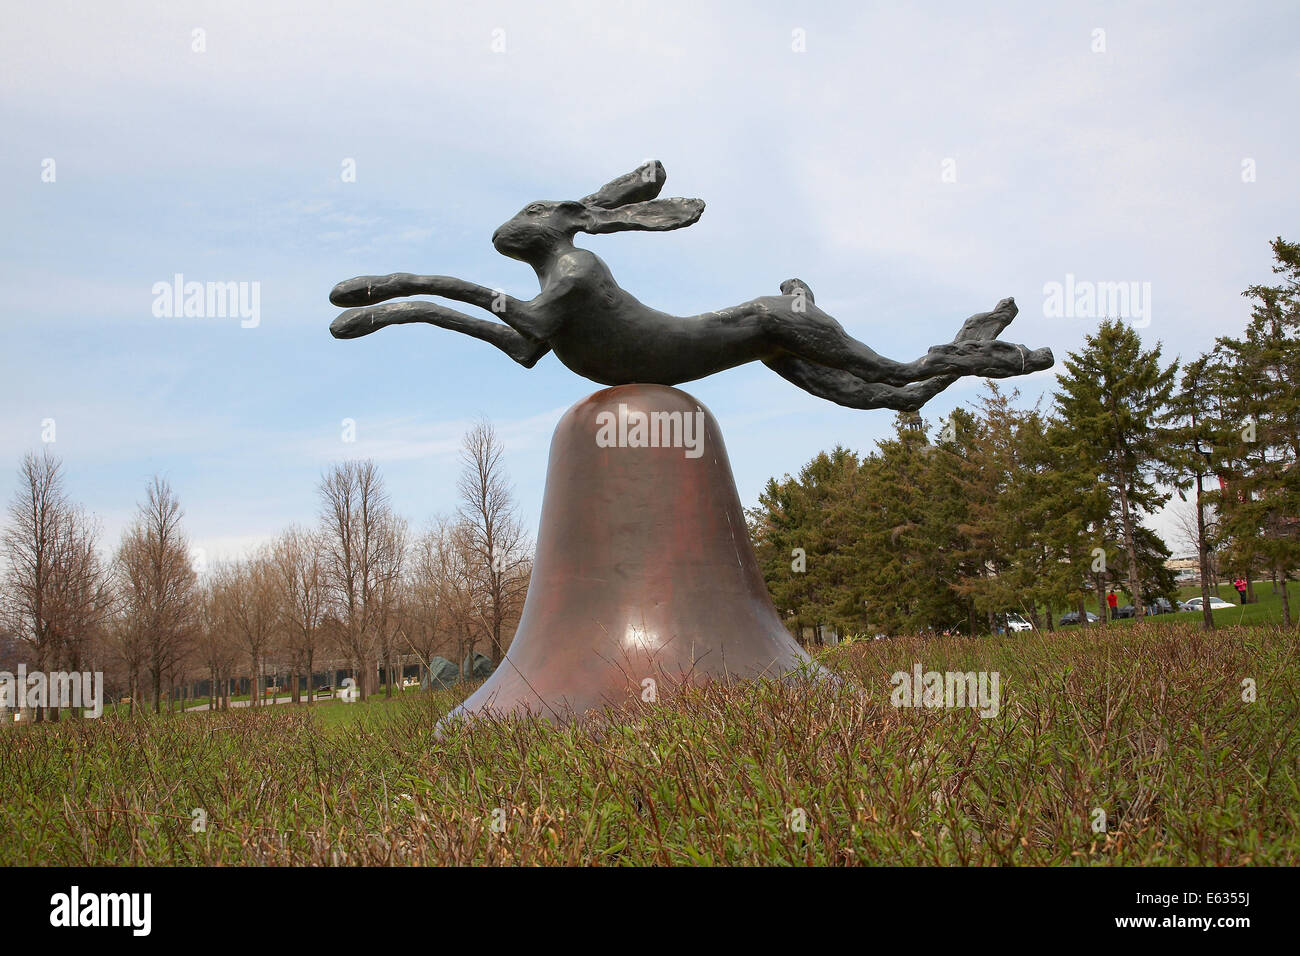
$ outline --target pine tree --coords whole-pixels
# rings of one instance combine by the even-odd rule
[[[1211,587],[1210,557],[1214,540],[1206,511],[1212,506],[1212,489],[1206,489],[1204,483],[1213,470],[1213,438],[1219,427],[1217,393],[1217,369],[1208,353],[1185,365],[1178,390],[1171,396],[1171,422],[1170,441],[1164,457],[1168,480],[1185,501],[1189,487],[1193,489],[1199,576],[1201,581],[1202,621],[1204,629],[1214,629],[1214,620],[1210,601]]]
[[[863,517],[857,507],[855,489],[860,465],[856,454],[838,446],[829,453],[822,452],[801,469],[797,479],[788,475],[780,482],[770,478],[759,499],[759,506],[749,511],[747,517],[758,563],[777,609],[800,640],[805,629],[811,629],[815,639],[828,630],[850,635],[865,627],[859,579],[852,566],[854,545]]]
[[[859,492],[866,515],[865,532],[857,546],[856,560],[862,574],[863,599],[871,627],[891,634],[926,630],[965,629],[971,623],[971,602],[958,591],[959,583],[969,574],[964,543],[957,529],[964,504],[952,472],[964,455],[962,442],[939,437],[949,454],[929,442],[926,426],[916,415],[901,415],[895,420],[895,437],[879,442],[876,451],[864,461]]]
[[[1219,338],[1213,353],[1225,371],[1226,417],[1230,423],[1220,434],[1222,445],[1217,449],[1227,488],[1219,497],[1222,523],[1232,542],[1232,564],[1250,580],[1249,570],[1258,558],[1280,580],[1284,622],[1290,627],[1293,619],[1286,584],[1300,561],[1300,443],[1300,393],[1295,384],[1300,378],[1300,245],[1277,238],[1272,244],[1275,258],[1274,272],[1285,277],[1277,286],[1252,286],[1242,294],[1256,302],[1243,338]]]
[[[1040,496],[1034,512],[1039,525],[1050,530],[1059,557],[1048,575],[1051,585],[1049,605],[1062,604],[1078,613],[1080,626],[1086,627],[1085,599],[1089,589],[1095,589],[1101,601],[1114,564],[1106,530],[1112,509],[1112,496],[1102,476],[1102,466],[1088,434],[1065,421],[1058,413],[1049,420],[1040,455],[1046,470],[1040,481]]]
[[[1097,478],[1114,500],[1117,522],[1127,563],[1128,589],[1139,617],[1144,614],[1145,600],[1138,551],[1138,525],[1142,516],[1160,508],[1170,497],[1158,484],[1159,461],[1167,441],[1168,403],[1175,384],[1178,362],[1161,369],[1161,345],[1145,352],[1136,331],[1117,320],[1103,320],[1096,334],[1087,336],[1084,349],[1065,360],[1066,373],[1058,378],[1060,389],[1055,395],[1059,417],[1075,436],[1073,443],[1082,459],[1096,470]]]
[[[1015,609],[1039,626],[1038,603],[1050,601],[1051,590],[1048,579],[1056,550],[1050,539],[1044,536],[1042,516],[1029,520],[1042,503],[1044,470],[1040,459],[1043,422],[1036,408],[1025,413],[1012,406],[1019,393],[1005,394],[991,380],[979,401],[979,417],[961,431],[969,436],[970,446],[959,479],[963,518],[957,529],[967,540],[974,570],[958,588],[972,598],[973,610],[987,617]]]

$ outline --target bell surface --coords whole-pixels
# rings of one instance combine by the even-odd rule
[[[651,702],[685,685],[717,680],[777,678],[796,673],[829,676],[794,640],[774,608],[750,544],[745,519],[717,420],[697,399],[674,387],[636,384],[604,389],[577,403],[561,418],[553,436],[532,576],[518,628],[503,661],[481,687],[444,719],[484,712],[502,716],[534,714],[560,723],[609,706]]]

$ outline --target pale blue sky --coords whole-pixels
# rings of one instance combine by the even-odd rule
[[[583,237],[631,292],[654,307],[690,314],[773,293],[791,275],[808,280],[820,305],[876,350],[904,360],[950,338],[965,317],[1014,294],[1022,313],[1004,337],[1066,354],[1096,321],[1045,317],[1043,285],[1066,279],[1151,282],[1152,314],[1143,338],[1189,356],[1245,323],[1244,286],[1269,279],[1269,238],[1296,235],[1300,174],[1294,116],[1300,12],[1294,5],[1090,4],[899,5],[752,3],[345,3],[302,5],[259,3],[39,3],[10,12],[0,39],[0,214],[3,218],[0,487],[7,499],[21,454],[41,446],[41,420],[53,417],[72,493],[102,519],[111,546],[156,471],[178,489],[194,544],[226,556],[315,515],[314,483],[331,460],[376,457],[399,509],[416,523],[455,506],[456,447],[468,421],[486,414],[500,431],[526,523],[536,526],[551,428],[563,409],[596,388],[548,358],[527,372],[487,345],[434,328],[400,326],[354,342],[329,337],[331,285],[353,275],[402,271],[454,274],[528,298],[536,291],[531,270],[492,251],[489,234],[531,199],[577,198],[650,156],[666,163],[669,194],[706,199],[703,220],[684,232]],[[846,410],[806,395],[758,365],[685,386],[721,420],[743,502],[835,442],[864,450],[890,429],[891,412]],[[152,287],[178,273],[191,280],[260,282],[262,321],[154,317]],[[926,407],[932,420],[976,396],[978,382],[963,381]],[[1049,372],[1020,382],[1030,398],[1052,385]],[[357,443],[341,442],[341,419],[357,420]],[[344,160],[356,160],[356,183],[341,181]],[[49,157],[57,178],[41,181]]]

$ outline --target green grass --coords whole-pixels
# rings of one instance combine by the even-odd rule
[[[376,720],[393,716],[402,706],[422,693],[418,687],[401,689],[394,687],[394,697],[386,697],[382,689],[364,700],[348,702],[337,698],[314,702],[310,708],[311,714],[321,727],[326,729],[356,725],[372,726]]]
[[[1190,623],[965,639],[907,637],[830,649],[822,660],[845,679],[840,687],[763,683],[697,690],[610,720],[598,728],[555,728],[540,722],[480,720],[452,727],[440,741],[433,726],[469,689],[303,707],[285,706],[144,720],[71,721],[0,731],[0,864],[905,864],[1300,864],[1300,657],[1296,631],[1259,627],[1204,632]],[[890,705],[890,674],[918,661],[928,670],[990,670],[1001,674],[1001,713],[986,721],[971,710],[898,709]],[[1256,681],[1258,700],[1241,699],[1245,678]],[[206,812],[205,831],[192,832],[193,809]],[[1106,832],[1092,830],[1097,809],[1107,815]],[[806,815],[806,830],[791,829],[797,810]]]
[[[208,697],[193,697],[182,701],[178,698],[175,704],[177,713],[188,711],[192,708],[209,705],[210,701]],[[111,703],[103,705],[104,716],[117,716],[126,717],[131,713],[129,704]],[[135,717],[144,718],[155,716],[151,705],[147,700],[138,702],[135,711]],[[418,687],[394,687],[394,694],[418,692]],[[322,705],[340,702],[336,696],[331,698],[317,697],[315,702]],[[250,700],[250,694],[246,694],[231,695],[230,699],[231,703]],[[291,697],[291,690],[281,690],[275,696],[279,698]],[[383,698],[385,691],[382,685],[372,696]],[[165,700],[162,707],[162,717],[168,714],[168,705]]]
[[[1254,581],[1255,603],[1249,603],[1243,607],[1239,603],[1239,596],[1233,587],[1224,585],[1210,591],[1235,607],[1231,609],[1221,609],[1212,611],[1216,626],[1281,624],[1282,616],[1281,593],[1274,593],[1271,580]],[[1176,613],[1151,616],[1151,622],[1162,624],[1191,622],[1200,622],[1200,612],[1174,612]],[[1287,582],[1293,620],[1300,620],[1300,582]],[[1189,586],[1178,589],[1178,598],[1183,601],[1201,595],[1200,586]],[[1096,600],[1093,596],[1086,603],[1086,608],[1094,614],[1098,613]],[[1120,607],[1130,602],[1129,597],[1124,593],[1116,591]],[[1112,623],[1124,626],[1133,624],[1132,619],[1121,619]],[[1057,611],[1057,621],[1064,611]]]

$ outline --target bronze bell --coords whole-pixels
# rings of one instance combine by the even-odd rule
[[[572,406],[559,422],[552,441],[534,567],[521,619],[509,650],[492,676],[446,719],[487,711],[500,715],[536,714],[560,722],[631,701],[651,702],[684,685],[722,679],[776,678],[796,672],[821,677],[829,675],[794,641],[775,610],[754,557],[720,429],[713,415],[693,396],[670,386],[636,384],[603,389]]]

